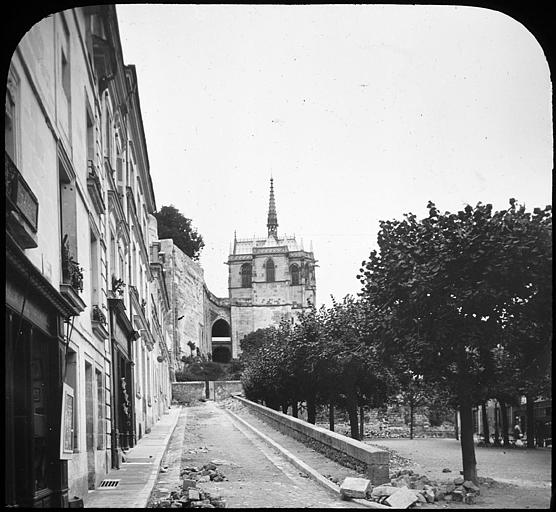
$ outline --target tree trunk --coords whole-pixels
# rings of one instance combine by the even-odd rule
[[[297,400],[294,400],[292,404],[292,416],[296,418],[298,418],[298,404]]]
[[[491,444],[490,443],[490,434],[488,420],[487,410],[486,406],[486,402],[481,403],[482,420],[483,426],[483,431],[484,443],[487,445]]]
[[[334,411],[334,406],[333,402],[330,402],[329,407],[329,429],[332,431],[334,431],[335,424]]]
[[[351,438],[359,440],[359,431],[357,409],[357,398],[354,390],[347,394],[346,407],[348,414],[350,424]]]
[[[285,414],[287,414],[288,410],[288,404],[287,402],[283,402],[281,406],[282,408],[282,412]]]
[[[499,446],[501,445],[500,441],[499,430],[499,420],[498,407],[498,403],[499,402],[495,401],[494,418],[494,430],[495,428],[494,435],[494,446]]]
[[[459,435],[458,416],[458,410],[456,409],[454,413],[454,427],[455,439],[458,440],[459,440]]]
[[[312,424],[316,424],[316,405],[314,396],[310,396],[307,400],[307,421]]]
[[[409,402],[410,412],[410,437],[411,441],[413,439],[414,423],[414,403],[412,399],[411,398]]]
[[[502,433],[503,443],[505,447],[509,446],[509,429],[506,403],[504,401],[500,401],[500,406],[502,425]]]
[[[359,438],[361,441],[364,437],[364,410],[363,406],[359,406]]]
[[[526,395],[526,428],[527,444],[527,448],[535,448],[534,415],[534,403],[532,395]]]
[[[476,464],[474,440],[473,437],[473,415],[471,403],[472,402],[468,401],[460,406],[461,426],[461,441],[463,469],[463,476],[465,480],[470,480],[477,485],[478,484]]]

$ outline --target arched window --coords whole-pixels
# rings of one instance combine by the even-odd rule
[[[250,263],[246,263],[241,266],[241,270],[242,286],[244,288],[251,287],[252,285],[252,266]]]
[[[300,283],[300,272],[299,268],[297,264],[292,264],[290,267],[291,280],[291,284],[292,286],[301,284]]]
[[[266,282],[274,282],[275,280],[275,267],[274,263],[272,259],[268,259],[266,263]]]

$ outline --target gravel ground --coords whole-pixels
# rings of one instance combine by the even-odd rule
[[[551,496],[551,448],[540,448],[532,450],[476,447],[476,456],[479,478],[494,480],[488,485],[482,485],[481,498],[476,506],[470,505],[458,505],[458,508],[515,508],[524,509],[549,508]],[[397,465],[396,460],[401,461],[401,466],[411,468],[417,473],[426,475],[431,479],[439,481],[458,476],[462,468],[460,442],[454,439],[379,439],[365,441],[370,444],[388,449],[391,454],[391,466]],[[442,473],[443,468],[451,469],[451,473]]]

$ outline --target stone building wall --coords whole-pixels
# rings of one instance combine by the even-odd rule
[[[164,266],[166,270],[167,287],[172,289],[171,307],[173,311],[175,327],[175,340],[176,360],[178,364],[182,356],[192,356],[192,349],[187,345],[190,341],[201,350],[207,345],[203,341],[203,334],[205,330],[204,297],[204,272],[200,265],[194,261],[175,245],[171,239],[163,239],[161,243],[161,250],[165,255],[165,261]]]

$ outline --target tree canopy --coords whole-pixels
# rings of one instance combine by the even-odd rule
[[[159,239],[171,238],[177,247],[181,249],[184,253],[194,260],[198,260],[201,252],[205,244],[202,237],[192,225],[191,219],[187,218],[176,208],[173,205],[161,207],[159,211],[154,214],[158,223],[158,233]]]
[[[519,367],[523,385],[539,391],[540,384],[546,382],[551,350],[551,208],[535,209],[532,215],[512,199],[510,208],[493,213],[491,205],[468,206],[456,213],[440,213],[432,202],[428,203],[429,216],[421,220],[408,213],[402,221],[381,221],[378,237],[379,252],[373,251],[361,268],[359,278],[364,286],[361,295],[372,317],[377,312],[384,320],[369,322],[372,337],[379,342],[385,361],[399,372],[403,367],[423,376],[426,381],[447,390],[458,403],[462,417],[462,449],[466,479],[476,480],[471,407],[489,397],[500,371],[507,374],[508,369],[499,364],[511,361],[511,368]],[[500,347],[506,350],[507,356],[500,357]]]

